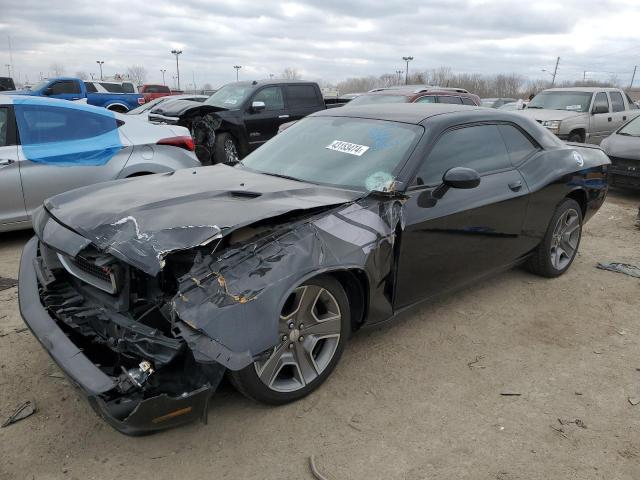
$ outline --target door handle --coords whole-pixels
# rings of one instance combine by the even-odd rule
[[[625,116],[623,116],[623,121],[626,121],[627,117]]]
[[[3,167],[8,166],[16,162],[12,159],[0,159],[0,167]]]
[[[278,118],[281,119],[286,119],[290,117],[288,114],[284,114],[286,115],[279,115]]]
[[[519,180],[508,184],[509,189],[510,189],[515,192],[518,192],[522,187],[522,181]]]
[[[608,117],[608,121],[611,122],[612,121],[612,117]]]

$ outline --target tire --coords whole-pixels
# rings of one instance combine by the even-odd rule
[[[232,383],[238,391],[247,397],[259,402],[275,405],[285,404],[300,399],[318,388],[334,369],[340,358],[350,335],[351,325],[349,302],[344,289],[336,279],[327,275],[321,275],[309,280],[297,287],[286,302],[280,315],[279,329],[280,343],[256,362],[239,371],[229,371],[228,375]]]
[[[571,132],[567,140],[567,142],[584,143],[583,135],[578,132]]]
[[[566,198],[557,208],[550,222],[545,236],[527,263],[527,267],[532,273],[549,278],[558,277],[568,270],[576,256],[580,244],[583,220],[581,207],[575,200]]]
[[[225,163],[233,163],[240,160],[240,155],[237,143],[234,137],[228,133],[222,133],[215,138],[215,150],[212,164]]]

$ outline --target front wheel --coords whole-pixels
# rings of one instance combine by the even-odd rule
[[[576,256],[581,238],[582,224],[582,211],[580,206],[574,199],[565,199],[557,208],[550,222],[544,238],[527,264],[528,269],[535,274],[551,278],[560,276],[569,268]]]
[[[222,133],[215,138],[215,151],[213,161],[213,163],[227,163],[232,164],[238,162],[240,159],[239,150],[235,139],[230,133]]]
[[[348,299],[344,290],[338,281],[328,275],[322,275],[307,281],[293,291],[285,303],[279,317],[279,343],[253,364],[237,372],[229,372],[230,378],[235,387],[246,396],[252,399],[269,404],[284,404],[301,398],[313,391],[328,377],[338,362],[349,336],[351,327]]]

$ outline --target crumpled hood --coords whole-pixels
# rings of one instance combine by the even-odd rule
[[[167,101],[165,105],[161,104],[157,108],[152,109],[150,113],[173,117],[178,117],[193,109],[197,109],[207,113],[214,112],[227,111],[227,109],[210,105],[204,105],[203,103],[190,100],[173,100],[171,101]]]
[[[564,120],[568,118],[573,117],[584,115],[587,112],[579,112],[562,110],[526,108],[523,110],[517,111],[517,113],[527,116],[536,120],[542,121],[551,120]]]
[[[104,183],[81,188],[52,197],[45,202],[45,207],[56,220],[89,240],[99,248],[153,276],[163,268],[165,256],[172,252],[207,244],[243,226],[291,212],[347,203],[361,197],[363,193],[309,184],[251,172],[245,169],[219,165]]]

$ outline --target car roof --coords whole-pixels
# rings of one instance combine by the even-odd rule
[[[239,85],[248,85],[259,86],[266,85],[289,84],[316,84],[316,82],[310,81],[301,80],[279,79],[263,79],[261,80],[243,81],[235,82],[231,82],[225,85],[230,85],[234,84]]]
[[[408,97],[412,97],[424,94],[455,95],[465,94],[466,95],[470,95],[470,93],[464,89],[460,88],[443,87],[426,85],[408,85],[404,86],[385,87],[373,89],[361,95],[400,95]]]
[[[620,89],[611,87],[566,87],[562,88],[558,87],[559,88],[552,88],[543,90],[543,92],[586,92],[590,93],[604,91],[620,91]]]
[[[355,106],[351,106],[348,108],[334,108],[317,112],[311,116],[330,116],[349,117],[384,120],[414,124],[418,124],[431,117],[456,112],[489,111],[489,109],[479,107],[463,105],[447,104],[394,103],[392,104],[386,104]]]

